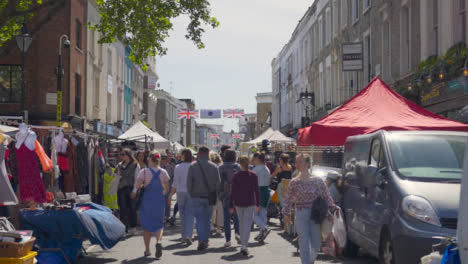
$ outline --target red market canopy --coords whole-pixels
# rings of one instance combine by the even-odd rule
[[[438,130],[461,131],[468,131],[468,125],[450,120],[437,115],[407,100],[398,94],[393,90],[378,77],[372,80],[368,86],[335,111],[327,116],[307,127],[299,130],[298,141],[298,145],[303,146],[340,146],[344,145],[346,138],[355,135],[372,133],[381,130],[393,131],[398,130]]]

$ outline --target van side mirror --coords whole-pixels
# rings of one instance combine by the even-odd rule
[[[386,183],[385,175],[386,167],[380,169],[376,167],[372,166],[368,166],[364,178],[363,185],[368,188],[379,187],[383,188],[386,184]]]

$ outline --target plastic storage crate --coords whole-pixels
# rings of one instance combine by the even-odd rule
[[[0,258],[0,264],[34,264],[34,258],[37,256],[37,252],[31,251],[26,256],[19,258]]]

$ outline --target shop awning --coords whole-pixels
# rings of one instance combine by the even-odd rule
[[[344,144],[347,137],[355,135],[372,133],[381,130],[427,130],[468,131],[468,125],[444,118],[426,110],[423,108],[407,100],[393,90],[378,77],[375,77],[368,86],[347,102],[337,110],[306,128],[299,130],[298,145],[305,146],[315,145],[318,146],[340,146]]]

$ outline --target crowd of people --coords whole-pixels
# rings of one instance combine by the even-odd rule
[[[118,166],[117,173],[120,180],[118,193],[119,215],[129,235],[133,234],[139,218],[142,227],[145,247],[144,256],[152,256],[150,244],[153,235],[156,239],[155,257],[162,258],[163,250],[161,243],[165,224],[175,225],[175,214],[180,213],[181,243],[190,246],[193,242],[195,228],[197,232],[198,250],[202,251],[208,249],[210,236],[214,233],[221,235],[224,229],[225,247],[232,247],[232,229],[234,229],[234,237],[240,247],[240,253],[249,256],[248,244],[254,222],[260,228],[255,240],[261,243],[266,240],[271,231],[268,227],[268,206],[272,199],[271,188],[277,189],[285,225],[291,225],[291,208],[295,207],[295,223],[299,239],[301,263],[313,263],[321,248],[321,238],[320,223],[314,222],[313,211],[317,198],[322,198],[330,215],[338,209],[324,181],[310,173],[311,159],[307,154],[297,154],[294,168],[291,164],[287,154],[281,155],[275,169],[268,163],[264,152],[256,152],[251,160],[248,156],[237,157],[236,152],[227,146],[223,146],[220,154],[212,152],[202,145],[194,158],[191,150],[185,149],[175,156],[169,151],[165,153],[138,151],[135,158],[130,149],[123,149],[120,153],[121,161]],[[171,211],[174,194],[176,198],[172,217]],[[281,184],[286,179],[288,184]]]

